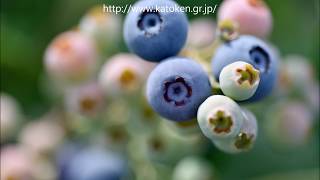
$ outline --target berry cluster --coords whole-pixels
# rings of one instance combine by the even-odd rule
[[[26,109],[12,95],[1,92],[0,125],[1,130],[0,149],[1,168],[0,179],[27,179],[92,180],[121,179],[154,180],[158,179],[193,180],[252,178],[258,171],[264,174],[270,173],[270,169],[289,167],[293,159],[301,167],[314,158],[315,151],[311,147],[319,141],[315,136],[318,130],[319,93],[319,84],[313,73],[314,69],[307,59],[298,55],[287,55],[283,60],[276,48],[266,40],[271,31],[272,21],[270,10],[262,0],[224,0],[219,6],[217,25],[213,18],[195,18],[189,22],[184,12],[158,12],[157,8],[164,6],[168,9],[178,6],[174,0],[139,0],[131,9],[124,22],[121,16],[103,11],[100,4],[85,14],[74,28],[55,37],[44,52],[44,65],[46,72],[39,80],[39,89],[47,99],[49,107],[35,106],[35,111],[24,114]],[[238,153],[250,150],[256,141],[258,132],[258,123],[255,116],[259,117],[259,131],[262,143],[257,143],[256,152],[245,154],[247,168],[243,168],[243,158],[231,158],[227,153]],[[132,53],[123,52],[121,28],[123,24],[123,37],[128,48]],[[267,166],[255,166],[260,162],[267,162]],[[45,112],[36,116],[38,109]]]
[[[271,18],[269,10],[262,1],[254,0],[224,1],[219,13],[219,25],[216,39],[210,49],[195,48],[186,49],[184,53],[179,54],[186,42],[188,31],[188,24],[186,16],[183,12],[158,12],[155,7],[168,6],[177,6],[176,2],[169,0],[138,1],[134,6],[145,10],[141,12],[130,12],[126,17],[124,25],[124,36],[126,44],[131,51],[145,60],[159,63],[151,73],[147,81],[146,93],[147,99],[152,108],[163,117],[169,120],[180,122],[191,121],[196,118],[204,135],[211,139],[217,147],[227,152],[240,152],[251,147],[257,135],[257,125],[255,117],[250,111],[243,109],[236,103],[260,101],[270,93],[276,83],[278,66],[276,54],[265,42],[253,35],[265,37],[271,29]],[[233,11],[233,7],[237,7],[237,11]],[[195,58],[192,54],[199,54]],[[260,25],[251,26],[256,23]],[[202,54],[210,54],[206,56]]]

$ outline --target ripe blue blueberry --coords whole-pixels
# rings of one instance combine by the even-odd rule
[[[58,175],[58,179],[61,180],[67,180],[69,179],[68,174],[69,164],[72,159],[80,150],[84,148],[84,145],[79,143],[73,142],[68,142],[64,144],[57,150],[57,151],[55,155],[55,162],[57,167]]]
[[[256,101],[261,99],[270,93],[276,82],[277,78],[277,72],[278,64],[276,56],[273,51],[269,48],[267,44],[255,37],[247,35],[243,35],[238,38],[234,40],[227,42],[223,44],[217,49],[215,54],[212,60],[212,70],[216,78],[219,79],[219,75],[223,68],[229,64],[233,63],[237,61],[243,61],[248,63],[254,66],[254,68],[260,71],[260,82],[258,87],[255,93],[248,101]]]
[[[162,116],[168,119],[176,121],[183,121],[190,120],[196,116],[198,107],[207,97],[211,95],[211,87],[208,76],[199,64],[189,59],[178,57],[172,57],[159,64],[152,72],[149,77],[147,83],[147,98],[152,108]]]
[[[90,148],[88,149],[84,149],[76,153],[67,164],[67,168],[65,174],[68,180],[101,180],[103,179],[118,180],[123,179],[127,172],[126,165],[124,160],[116,154],[102,149],[96,148]]]
[[[124,39],[129,49],[136,54],[144,59],[151,61],[158,62],[168,57],[177,55],[185,43],[187,37],[188,27],[188,21],[186,16],[183,12],[177,11],[172,12],[170,11],[164,11],[169,8],[174,8],[178,6],[174,1],[168,0],[140,0],[132,7],[139,10],[130,12],[126,17],[124,25]]]

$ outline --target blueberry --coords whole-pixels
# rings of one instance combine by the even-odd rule
[[[197,156],[187,156],[178,162],[178,163],[174,169],[173,174],[173,180],[196,180],[194,179],[204,180],[215,179],[214,176],[214,172],[211,166],[210,162],[207,161],[201,157]]]
[[[199,107],[197,117],[198,123],[203,134],[211,140],[222,139],[231,138],[229,137],[234,137],[239,133],[241,128],[243,124],[244,118],[240,106],[230,98],[226,96],[218,95],[214,95],[206,99]]]
[[[49,45],[46,50],[44,60],[45,66],[47,71],[52,78],[59,81],[72,83],[73,82],[84,82],[92,77],[97,65],[97,52],[96,47],[92,39],[83,33],[74,31],[69,31],[61,34],[54,38],[54,39]]]
[[[43,154],[53,152],[60,144],[63,141],[64,137],[64,130],[60,123],[59,125],[58,120],[61,116],[62,118],[61,114],[54,112],[50,112],[41,117],[41,119],[34,121],[29,122],[26,124],[24,126],[19,133],[19,137],[18,139],[20,143],[25,145],[27,147],[31,148],[33,152],[40,154]]]
[[[98,76],[99,84],[102,88],[104,92],[107,96],[119,97],[119,95],[129,94],[133,94],[139,91],[141,87],[147,78],[147,77],[153,68],[154,64],[143,60],[135,55],[127,53],[119,53],[109,58],[106,62],[102,67],[100,72]]]
[[[178,160],[187,155],[194,154],[201,152],[202,146],[202,142],[198,136],[186,136],[179,134],[172,129],[170,129],[162,120],[158,125],[156,129],[154,129],[153,133],[149,135],[141,136],[137,139],[137,144],[145,154],[148,159],[155,163],[170,164],[174,163],[175,164]],[[137,151],[136,148],[131,149],[136,155]]]
[[[77,153],[73,155],[73,156],[69,162],[67,162],[67,166],[65,174],[68,180],[119,180],[125,177],[127,173],[126,162],[117,154],[98,148],[87,148],[89,149],[84,149]]]
[[[239,101],[248,99],[253,96],[257,89],[260,81],[260,78],[259,71],[255,69],[252,65],[242,61],[238,61],[233,63],[232,63],[224,67],[221,72],[219,77],[220,81],[220,87],[223,93],[227,96]]]
[[[212,70],[214,75],[218,80],[221,70],[226,66],[237,61],[243,61],[248,63],[254,66],[254,68],[260,71],[260,82],[258,88],[255,93],[248,101],[256,101],[261,99],[269,94],[272,90],[277,80],[278,61],[275,54],[272,49],[268,47],[268,45],[261,40],[255,37],[247,35],[243,35],[238,38],[234,40],[225,43],[220,46],[216,51],[213,57],[212,62]]]
[[[193,19],[190,24],[189,29],[187,41],[187,46],[189,47],[198,48],[202,48],[208,46],[213,43],[215,39],[216,29],[216,24],[214,20],[207,18],[195,18],[197,19]]]
[[[118,46],[122,36],[121,29],[122,21],[121,17],[113,13],[101,10],[101,5],[97,5],[91,8],[90,8],[88,12],[81,18],[79,25],[79,30],[93,39],[99,52],[109,56]]]
[[[164,117],[171,120],[178,121],[183,121],[190,120],[195,117],[199,106],[207,97],[211,95],[211,87],[208,76],[199,64],[189,59],[178,57],[172,57],[159,64],[152,72],[149,77],[147,83],[147,95],[148,101],[154,110]]]
[[[267,108],[265,119],[268,119],[268,121],[265,121],[263,125],[265,129],[266,134],[272,144],[277,147],[290,148],[302,146],[306,145],[309,141],[311,136],[314,120],[311,109],[309,109],[307,104],[304,102],[293,100],[283,100],[273,104],[268,110]]]
[[[216,139],[212,141],[215,146],[219,149],[227,153],[236,153],[245,152],[251,149],[256,139],[258,131],[257,121],[254,115],[249,110],[243,109],[242,108],[242,112],[244,119],[242,126],[239,133],[235,136],[231,138],[227,139],[220,140]]]
[[[68,174],[69,164],[72,159],[79,151],[85,147],[81,144],[72,142],[74,143],[67,142],[57,149],[57,151],[55,155],[55,163],[57,167],[57,171],[58,179],[61,180],[68,180]]]
[[[266,72],[264,71],[268,70],[270,62],[268,55],[262,48],[257,46],[257,47],[252,48],[249,53],[252,60],[256,67],[257,68],[262,72]]]
[[[12,179],[32,179],[39,178],[39,176],[35,177],[34,168],[38,165],[40,157],[36,162],[30,155],[31,154],[26,147],[18,144],[2,144],[1,147],[0,151],[1,167],[1,179],[5,180]]]
[[[186,16],[183,12],[177,11],[172,12],[170,11],[164,11],[169,8],[171,9],[179,6],[174,1],[168,0],[140,0],[133,7],[134,11],[132,10],[126,17],[124,25],[124,39],[129,49],[136,54],[144,59],[151,61],[158,62],[168,57],[177,55],[184,45],[187,37],[188,27],[188,21]]]
[[[97,83],[98,82],[88,82],[86,83],[68,90],[65,96],[65,105],[66,109],[69,113],[73,113],[85,116],[86,117],[96,117],[101,113],[104,108],[104,104],[105,105],[103,92],[101,88]]]
[[[250,34],[259,37],[263,37],[261,38],[267,37],[270,33],[272,29],[272,15],[269,8],[266,3],[263,2],[263,0],[227,0],[222,2],[218,11],[218,21],[229,20],[236,22],[238,25],[240,34]]]

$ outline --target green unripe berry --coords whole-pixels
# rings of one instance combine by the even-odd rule
[[[251,64],[241,61],[237,61],[224,67],[221,72],[219,77],[221,90],[222,90],[225,95],[230,97],[236,100],[240,101],[248,99],[253,96],[257,89],[260,81],[259,72],[259,71],[254,68]]]

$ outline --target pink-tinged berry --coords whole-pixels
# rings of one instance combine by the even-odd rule
[[[82,80],[87,79],[91,76],[94,71],[96,66],[97,59],[96,49],[94,44],[90,38],[84,34],[80,32],[74,31],[68,31],[57,36],[51,43],[48,47],[45,53],[45,66],[49,74],[53,77],[63,81],[78,81]]]
[[[249,34],[257,36],[263,38],[267,37],[272,29],[272,16],[269,8],[263,0],[224,0],[219,9],[218,14],[218,21],[227,20],[231,20],[239,24],[239,30],[240,34]]]
[[[7,180],[26,179],[33,179],[32,174],[32,160],[29,155],[29,154],[23,147],[16,145],[6,145],[8,146],[1,147],[1,152],[0,156],[1,164],[1,172],[0,174],[1,180]]]
[[[298,55],[290,55],[286,57],[285,57],[280,67],[281,69],[279,76],[279,80],[278,84],[279,90],[281,90],[287,93],[293,89],[295,89],[301,92],[305,92],[305,87],[311,85],[309,84],[314,84],[314,71],[312,66],[309,62],[309,60],[302,56]]]
[[[284,101],[272,106],[268,111],[266,118],[266,123],[264,126],[266,129],[267,134],[270,139],[275,145],[283,147],[292,147],[305,145],[307,143],[312,132],[313,124],[313,116],[311,110],[309,110],[306,104],[296,101]]]
[[[19,136],[19,140],[22,145],[23,145],[29,150],[34,153],[39,154],[46,154],[54,152],[63,140],[64,136],[64,131],[62,126],[58,123],[61,119],[60,115],[54,113],[57,113],[55,112],[51,112],[38,120],[34,121],[31,122],[25,125],[21,132]]]
[[[196,48],[200,48],[205,47],[209,45],[214,42],[215,36],[215,31],[216,25],[214,21],[210,19],[203,18],[199,18],[190,22],[188,35],[187,40],[187,46],[195,47]]]
[[[106,94],[111,96],[136,92],[137,90],[141,89],[150,72],[153,68],[155,64],[148,62],[144,61],[138,57],[132,54],[121,53],[114,56],[109,59],[103,66],[99,75],[99,83]]]
[[[105,100],[102,89],[101,88],[96,82],[90,82],[74,88],[68,91],[68,92],[65,96],[65,100],[66,106],[68,111],[74,113],[79,114],[84,116],[93,117],[97,115],[101,112],[102,112],[105,105]]]

